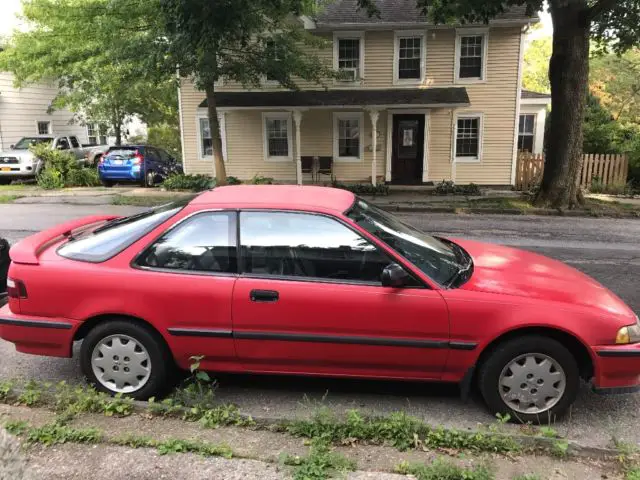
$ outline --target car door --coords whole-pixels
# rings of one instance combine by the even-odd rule
[[[333,217],[301,212],[244,211],[240,213],[241,275],[235,285],[233,296],[233,329],[237,354],[246,369],[251,371],[314,374],[347,375],[398,378],[439,378],[448,357],[449,323],[446,305],[440,294],[415,280],[410,288],[383,288],[380,279],[382,270],[394,260],[349,227]]]
[[[154,171],[152,172],[158,173],[159,166],[160,162],[160,158],[158,150],[152,147],[145,147],[145,152],[144,156],[145,160],[145,172]]]
[[[171,172],[174,161],[175,162],[169,154],[169,153],[162,149],[157,149],[159,156],[160,161],[158,165],[157,172],[163,179],[167,178]]]
[[[231,302],[233,286],[237,277],[236,212],[206,211],[185,218],[146,248],[135,260],[132,281],[154,318],[155,325],[164,325],[175,358],[182,367],[188,367],[192,356],[204,356],[201,364],[203,369],[218,370],[233,370],[237,365],[231,330]],[[140,299],[129,299],[131,303]]]

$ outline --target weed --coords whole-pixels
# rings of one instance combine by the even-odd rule
[[[147,448],[156,446],[157,442],[152,439],[148,437],[142,437],[130,434],[122,437],[118,437],[111,440],[111,442],[117,445],[124,446],[132,448]]]
[[[552,427],[546,426],[539,426],[539,431],[542,436],[546,438],[558,438],[559,436],[558,432]]]
[[[14,195],[0,195],[0,204],[7,203],[11,203],[17,199],[21,197],[20,196]]]
[[[207,428],[216,428],[222,426],[253,426],[255,423],[252,418],[241,415],[236,405],[221,405],[214,408],[205,410],[201,414],[199,420],[202,425]]]
[[[205,442],[177,439],[169,439],[162,442],[158,442],[156,445],[157,450],[160,455],[163,455],[175,453],[194,453],[206,456],[221,456],[227,458],[231,458],[233,454],[230,448],[225,445],[216,445]]]
[[[102,433],[98,430],[94,428],[82,429],[77,429],[54,422],[40,427],[32,427],[22,431],[28,443],[39,443],[47,446],[65,443],[76,443],[91,444],[100,442],[102,438]]]
[[[553,444],[551,450],[552,455],[560,458],[564,458],[568,455],[569,445],[568,441],[564,440],[556,440]]]
[[[10,398],[13,392],[14,382],[9,380],[7,381],[0,381],[0,401],[5,401]]]
[[[21,435],[29,428],[29,424],[25,421],[10,421],[5,423],[4,427],[10,434],[15,435]]]
[[[541,477],[536,474],[522,474],[524,475],[519,475],[513,478],[513,480],[542,480],[539,478]]]
[[[629,469],[626,473],[625,478],[627,480],[640,480],[640,467],[636,467],[636,468]]]
[[[131,415],[133,411],[133,401],[129,398],[123,398],[122,393],[118,393],[112,398],[108,397],[101,402],[101,406],[106,417],[107,416],[114,416],[123,417]]]
[[[416,464],[402,463],[396,467],[396,472],[406,475],[412,475],[418,480],[492,480],[494,477],[493,473],[485,466],[477,466],[471,469],[459,466],[441,459],[437,459],[432,464]]]
[[[295,456],[288,456],[284,457],[284,464],[295,467],[294,474],[294,480],[320,480],[327,479],[346,472],[355,470],[356,466],[355,462],[333,451],[329,443],[322,439],[317,439],[312,442],[308,456],[303,457]]]
[[[111,397],[90,387],[69,385],[65,382],[61,382],[56,385],[54,396],[54,408],[57,412],[66,414],[71,417],[77,414],[84,413],[102,413],[106,416],[114,416],[123,417],[131,415],[133,411],[133,403],[131,399],[124,397],[119,392],[115,397]]]
[[[507,413],[506,414],[502,414],[498,412],[497,414],[496,412],[496,416],[498,424],[503,425],[507,424],[511,419],[511,415]]]
[[[183,406],[177,403],[171,398],[167,398],[158,403],[155,398],[156,397],[151,397],[148,401],[148,405],[147,409],[149,413],[153,415],[164,416],[172,416],[177,415],[183,412]]]
[[[40,386],[37,382],[33,381],[29,381],[25,386],[23,392],[18,396],[17,401],[19,403],[30,407],[38,405],[40,403],[42,392]]]

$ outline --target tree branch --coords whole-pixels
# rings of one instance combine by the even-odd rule
[[[600,15],[613,8],[619,0],[598,0],[594,5],[589,8],[588,13],[588,19],[593,20]]]

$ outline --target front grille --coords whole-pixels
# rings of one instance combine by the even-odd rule
[[[19,159],[15,157],[0,157],[0,164],[17,164],[19,163]]]

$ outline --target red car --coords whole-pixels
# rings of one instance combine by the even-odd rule
[[[83,218],[31,236],[12,248],[8,285],[9,301],[0,311],[0,336],[27,354],[70,357],[74,341],[82,340],[81,363],[85,375],[102,391],[144,398],[159,394],[168,384],[173,366],[188,368],[192,356],[203,355],[202,368],[213,371],[460,382],[464,395],[477,385],[490,409],[526,421],[541,421],[562,414],[575,400],[581,377],[602,393],[636,392],[640,384],[640,326],[637,316],[616,296],[589,277],[557,261],[520,250],[472,241],[431,237],[344,190],[316,187],[280,186],[235,186],[218,188],[181,203],[167,205],[125,218],[105,216]]]

